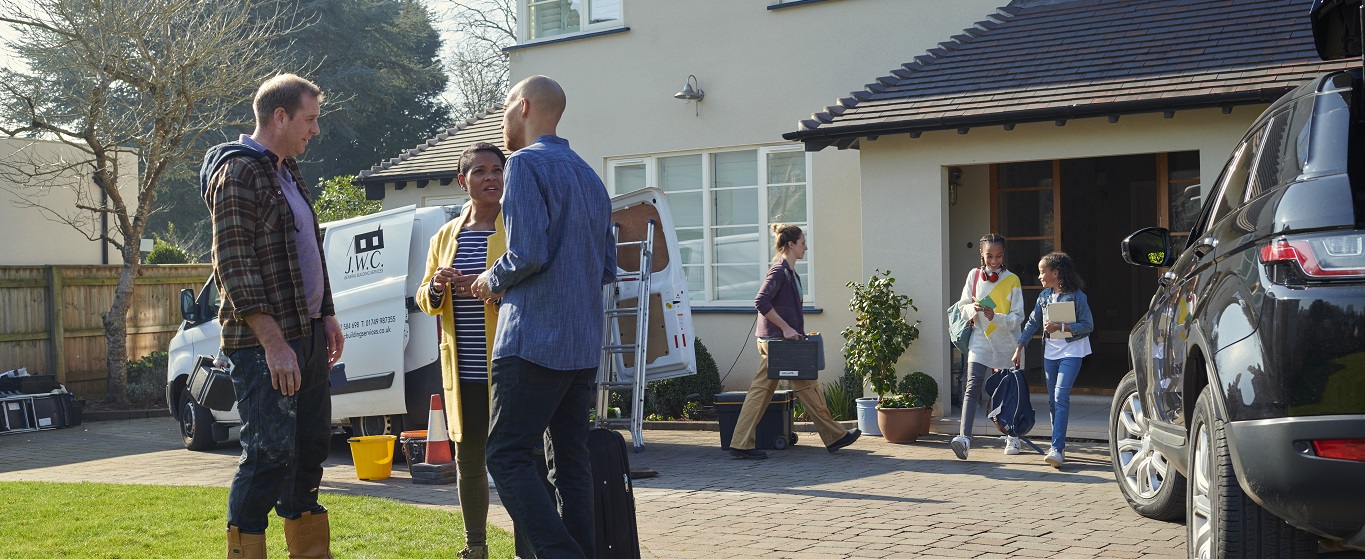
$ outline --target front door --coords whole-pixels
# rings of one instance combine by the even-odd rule
[[[1096,323],[1091,339],[1092,353],[1084,362],[1073,393],[1110,395],[1128,369],[1127,336],[1133,325],[1140,320],[1153,295],[1158,270],[1129,266],[1122,260],[1119,249],[1122,239],[1135,230],[1155,222],[1181,235],[1186,235],[1200,207],[1197,151],[999,164],[992,166],[992,227],[1008,238],[1007,267],[1023,279],[1026,312],[1030,312],[1041,289],[1036,279],[1038,259],[1053,250],[1069,253],[1086,285],[1085,291]],[[1036,337],[1027,350],[1025,365],[1035,386],[1043,386],[1041,338]]]

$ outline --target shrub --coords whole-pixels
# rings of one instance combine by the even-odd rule
[[[917,371],[908,374],[900,380],[897,386],[898,393],[907,394],[911,394],[917,396],[924,402],[925,406],[932,407],[936,401],[938,394],[938,389],[937,382],[931,377],[923,372]]]
[[[190,256],[183,250],[178,247],[158,238],[154,241],[153,250],[149,252],[146,258],[146,264],[184,264],[192,262]]]
[[[713,358],[702,342],[698,338],[695,347],[698,374],[656,381],[650,385],[650,401],[648,406],[654,414],[669,417],[688,417],[685,409],[689,401],[696,401],[702,410],[714,406],[714,395],[722,390],[717,366]]]
[[[839,421],[853,419],[857,416],[854,410],[855,396],[848,389],[844,380],[840,380],[823,386],[823,391],[827,406],[833,419]]]
[[[878,403],[877,407],[890,409],[895,408],[918,408],[927,407],[919,397],[912,394],[893,394],[891,395],[883,396]]]
[[[130,406],[135,409],[151,409],[165,406],[165,395],[168,363],[168,352],[161,351],[152,353],[136,361],[130,361],[127,365],[127,382],[124,390]]]

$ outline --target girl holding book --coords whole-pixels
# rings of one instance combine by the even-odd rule
[[[1012,361],[1018,367],[1026,343],[1041,326],[1045,335],[1044,368],[1047,382],[1052,431],[1051,447],[1045,457],[1047,464],[1059,469],[1064,462],[1064,449],[1069,410],[1069,396],[1084,357],[1092,352],[1088,337],[1095,327],[1084,289],[1084,285],[1070,257],[1063,252],[1051,252],[1038,262],[1039,280],[1043,288],[1026,325],[1018,337]],[[1047,308],[1058,303],[1068,303],[1057,306],[1054,318]]]
[[[1010,356],[1023,319],[1023,300],[1021,282],[1018,276],[1005,269],[1005,237],[992,233],[984,236],[979,240],[980,266],[969,272],[957,304],[970,314],[974,314],[970,339],[959,434],[949,444],[958,459],[967,459],[977,404],[986,377],[995,369],[1010,368]],[[1005,454],[1019,454],[1017,438],[1007,438]]]

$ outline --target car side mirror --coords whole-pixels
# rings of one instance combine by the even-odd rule
[[[1166,228],[1153,227],[1139,230],[1122,241],[1122,251],[1124,259],[1130,264],[1147,267],[1168,267],[1174,262],[1175,256],[1171,252],[1171,246],[1169,232]]]
[[[180,300],[181,312],[183,320],[193,323],[197,320],[197,307],[193,290],[189,289],[182,289],[180,293]]]

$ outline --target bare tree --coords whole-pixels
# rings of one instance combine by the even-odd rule
[[[495,104],[502,102],[509,87],[509,59],[504,49],[515,44],[517,36],[517,15],[516,0],[449,0],[445,16],[461,37],[452,45],[446,62],[447,70],[456,86],[455,98],[450,101],[457,122],[485,111]]]
[[[140,240],[156,199],[156,186],[176,163],[199,154],[194,145],[201,134],[233,124],[232,110],[262,81],[276,71],[274,59],[260,47],[300,26],[291,15],[254,0],[0,0],[0,22],[12,25],[21,35],[8,45],[28,67],[27,71],[0,70],[0,134],[57,140],[69,146],[63,158],[13,157],[0,167],[8,180],[28,187],[22,203],[41,208],[47,218],[69,224],[93,241],[107,242],[121,253],[122,268],[111,307],[102,316],[107,338],[108,399],[126,403],[127,315],[140,267]],[[89,177],[66,183],[77,192],[75,209],[43,207],[42,193],[60,176]],[[91,226],[105,215],[112,224],[108,231]],[[136,164],[136,173],[120,172],[120,165]],[[124,184],[132,175],[135,185]]]

